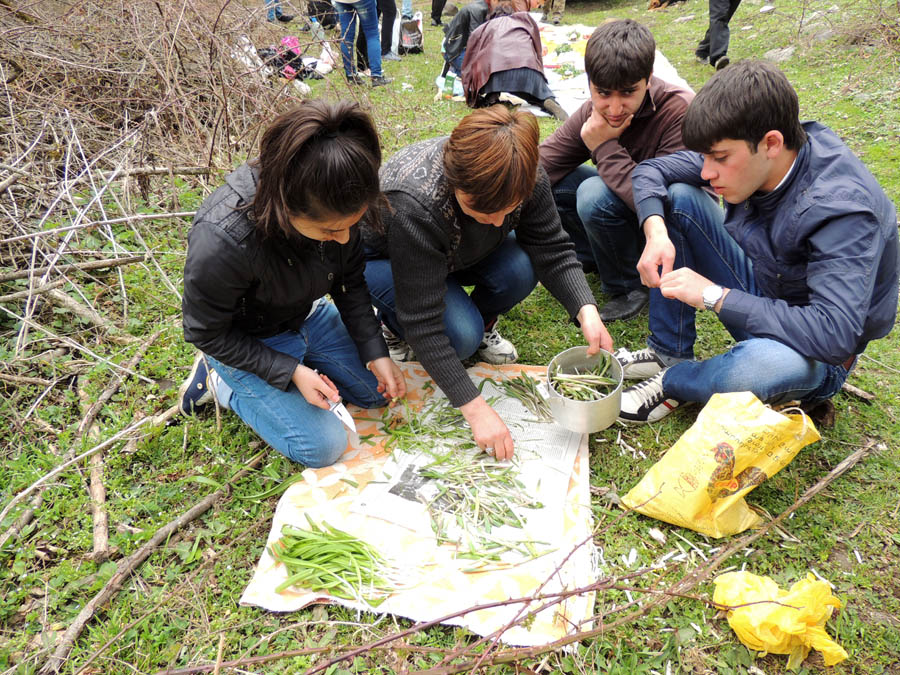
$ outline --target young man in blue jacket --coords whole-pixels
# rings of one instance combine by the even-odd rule
[[[742,61],[714,74],[689,106],[681,132],[689,150],[642,162],[633,173],[634,199],[647,244],[637,265],[643,283],[651,289],[648,349],[618,353],[627,378],[649,378],[623,391],[621,419],[634,422],[654,422],[686,402],[705,402],[716,392],[750,391],[767,403],[795,400],[812,404],[835,395],[869,342],[887,335],[895,322],[898,299],[898,232],[896,211],[873,176],[832,131],[817,122],[800,123],[797,93],[776,66],[762,61]],[[694,361],[695,310],[713,310],[737,342],[728,352],[703,361]],[[725,200],[725,211],[701,188],[710,186]]]

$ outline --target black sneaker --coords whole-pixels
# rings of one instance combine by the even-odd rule
[[[209,372],[204,354],[200,351],[195,359],[189,376],[182,384],[179,389],[179,409],[182,414],[187,415],[194,414],[201,407],[213,400],[213,395],[209,385]]]
[[[294,20],[294,15],[290,14],[281,14],[276,17],[278,21],[285,23],[288,23]]]
[[[377,87],[384,86],[392,82],[393,80],[392,78],[388,78],[383,75],[378,76],[371,76],[372,88]]]
[[[718,71],[723,69],[729,65],[730,61],[728,57],[724,55],[718,59],[715,64],[715,69]]]
[[[358,74],[353,74],[351,75],[345,75],[346,80],[349,84],[360,85],[365,85],[365,79]]]
[[[621,395],[621,407],[618,419],[628,422],[641,423],[648,423],[660,420],[666,416],[682,404],[678,400],[667,398],[663,390],[662,380],[666,369],[663,369],[653,377],[638,383],[624,390]]]

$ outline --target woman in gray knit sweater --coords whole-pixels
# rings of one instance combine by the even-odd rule
[[[509,430],[472,383],[460,360],[474,356],[494,364],[513,362],[517,357],[515,347],[496,332],[496,318],[526,298],[539,280],[563,305],[582,330],[591,352],[612,348],[612,340],[599,317],[595,301],[557,214],[547,174],[538,166],[539,129],[533,114],[497,106],[477,110],[465,117],[449,136],[426,140],[401,149],[381,169],[381,185],[391,207],[383,212],[384,233],[363,227],[367,258],[366,280],[389,339],[403,338],[453,405],[459,408],[471,427],[476,443],[501,459],[511,458],[514,448]],[[409,357],[409,350],[391,350],[395,358]]]

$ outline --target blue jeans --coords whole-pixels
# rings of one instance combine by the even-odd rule
[[[459,358],[466,359],[474,354],[482,342],[485,326],[526,298],[536,286],[537,280],[529,257],[516,241],[514,233],[510,233],[502,245],[495,251],[471,267],[451,273],[447,278],[444,299],[445,308],[443,320],[445,331]],[[371,251],[366,251],[369,256],[366,265],[365,276],[373,302],[383,323],[398,336],[405,337],[405,332],[397,317],[392,267],[389,259],[379,258]],[[470,295],[463,286],[475,286]]]
[[[636,267],[645,243],[644,235],[637,222],[637,216],[605,183],[592,166],[582,165],[558,182],[553,188],[554,198],[564,227],[575,245],[577,258],[589,271],[594,265],[602,282],[603,292],[614,297],[642,287]]]
[[[265,0],[265,5],[267,9],[267,20],[271,22],[276,20],[278,16],[282,15],[282,10],[280,4],[280,0]]]
[[[254,374],[227,366],[208,356],[209,364],[231,391],[218,390],[216,394],[271,446],[292,460],[314,468],[328,466],[338,460],[347,447],[347,430],[334,413],[309,404],[293,383],[283,392]],[[297,332],[290,331],[260,340],[272,349],[296,357],[305,365],[326,375],[334,382],[344,400],[368,409],[385,405],[385,399],[377,390],[377,379],[362,364],[355,344],[350,337],[334,305],[323,301]]]
[[[375,0],[360,0],[355,3],[345,3],[333,0],[333,4],[338,14],[341,36],[341,51],[345,74],[348,78],[356,73],[354,54],[354,17],[359,17],[360,29],[364,35],[366,40],[371,76],[376,77],[383,75],[381,54],[382,54],[378,28],[377,5]]]
[[[413,16],[413,9],[412,0],[402,0],[401,15],[401,19],[411,19]]]
[[[834,366],[805,357],[790,347],[774,340],[754,336],[744,331],[728,329],[738,343],[727,352],[703,361],[684,360],[674,365],[663,375],[663,389],[667,396],[684,402],[695,401],[704,403],[715,393],[750,391],[766,403],[779,403],[795,399],[810,403],[825,400],[839,391],[849,371],[842,366]],[[682,184],[673,184],[669,189],[665,218],[669,236],[676,249],[675,268],[688,267],[719,285],[759,296],[750,260],[724,227],[724,211],[709,195],[700,189]],[[664,298],[658,288],[650,290],[649,345],[666,360],[692,359],[696,333],[694,308],[678,300]]]

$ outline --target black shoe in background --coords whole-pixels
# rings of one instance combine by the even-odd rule
[[[281,14],[276,17],[278,21],[282,22],[287,23],[291,22],[294,18],[294,15],[288,14]]]
[[[600,317],[605,322],[630,319],[635,316],[647,305],[649,298],[649,291],[645,288],[639,288],[631,291],[626,294],[615,296],[600,309]]]

